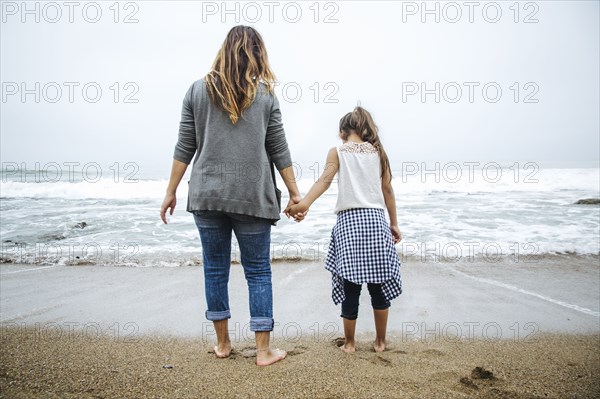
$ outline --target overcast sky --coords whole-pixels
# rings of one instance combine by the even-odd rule
[[[373,114],[393,164],[408,161],[477,161],[561,163],[599,162],[599,1],[549,1],[527,2],[477,2],[472,8],[464,3],[428,2],[429,13],[423,12],[421,2],[229,2],[225,11],[221,2],[165,1],[107,2],[78,2],[71,8],[63,3],[27,2],[25,11],[21,2],[2,1],[1,36],[1,162],[24,162],[32,169],[35,162],[97,162],[103,165],[136,161],[143,170],[168,174],[177,134],[183,96],[192,82],[205,76],[228,30],[237,23],[257,27],[266,42],[272,67],[280,82],[276,92],[280,100],[286,132],[295,162],[305,165],[323,161],[328,148],[338,144],[337,127],[340,118],[359,102]]]

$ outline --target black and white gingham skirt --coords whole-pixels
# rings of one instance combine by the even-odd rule
[[[332,273],[332,298],[336,306],[345,299],[343,279],[348,280],[356,284],[371,283],[381,283],[384,296],[387,300],[391,300],[399,296],[402,292],[402,286],[400,272],[400,261],[394,245],[389,225],[385,217],[384,209],[375,208],[355,208],[338,212],[337,221],[332,231],[331,238],[325,262],[325,268]]]

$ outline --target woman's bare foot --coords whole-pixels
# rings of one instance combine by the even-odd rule
[[[214,352],[217,358],[226,358],[230,356],[232,349],[230,342],[229,344],[224,344],[220,349],[219,345],[215,346],[214,347]]]
[[[213,325],[217,334],[217,346],[214,347],[214,351],[217,358],[226,358],[230,356],[232,349],[231,343],[228,332],[228,318],[223,320],[213,321]]]
[[[374,343],[374,351],[377,352],[382,352],[385,350],[386,346],[386,345],[385,341],[378,341],[377,339]]]
[[[287,356],[287,352],[283,350],[277,349],[271,350],[270,348],[265,350],[257,350],[257,357],[256,364],[259,366],[267,366],[275,363],[283,359]]]

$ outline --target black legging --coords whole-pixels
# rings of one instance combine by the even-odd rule
[[[345,299],[342,303],[341,317],[351,320],[356,320],[358,315],[359,301],[362,285],[356,284],[344,279],[344,285]],[[369,283],[367,284],[371,299],[371,303],[374,310],[384,310],[390,307],[390,301],[387,301],[384,296],[381,289],[381,284]]]

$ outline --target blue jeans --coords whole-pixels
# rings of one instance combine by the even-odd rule
[[[249,291],[250,325],[250,331],[272,331],[274,323],[273,318],[272,289],[270,259],[270,242],[271,220],[245,215],[229,213],[218,211],[193,211],[195,223],[199,231],[203,250],[203,265],[205,281],[205,292],[207,304],[206,319],[213,321],[225,320],[231,318],[229,303],[228,286],[231,257],[231,240],[233,231],[237,239],[240,250],[242,264]]]

